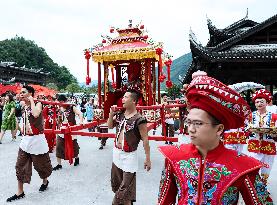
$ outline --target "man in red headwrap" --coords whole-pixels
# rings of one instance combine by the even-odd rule
[[[277,126],[275,125],[276,119],[276,115],[270,112],[268,112],[266,108],[271,99],[271,93],[264,89],[262,89],[255,92],[252,99],[255,104],[257,111],[254,111],[251,116],[246,129],[252,132],[249,137],[248,146],[248,150],[249,154],[248,155],[257,159],[263,163],[263,166],[261,170],[261,176],[266,184],[276,155],[276,149],[275,142],[273,136],[269,133],[263,133],[261,129],[260,131],[256,128],[272,128]]]
[[[225,148],[220,139],[224,129],[238,128],[244,125],[245,117],[251,112],[246,102],[239,94],[232,90],[222,83],[208,76],[204,72],[200,72],[193,75],[193,80],[187,89],[186,96],[188,101],[189,111],[186,121],[188,128],[188,132],[191,139],[191,143],[178,146],[163,146],[158,148],[165,157],[165,168],[162,174],[158,199],[158,205],[171,205],[176,204],[176,196],[178,195],[178,205],[182,205],[193,204],[198,205],[202,204],[217,205],[221,204],[234,205],[238,203],[239,193],[241,194],[246,205],[259,204],[273,204],[269,194],[259,175],[259,169],[263,166],[259,161],[230,149]]]

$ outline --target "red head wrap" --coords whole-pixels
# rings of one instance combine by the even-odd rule
[[[226,129],[238,128],[244,126],[244,121],[248,114],[249,115],[251,111],[247,103],[240,95],[240,94],[231,89],[227,86],[219,81],[206,75],[196,75],[189,86],[186,95],[191,109],[192,108],[198,108],[203,110],[207,112],[213,116],[223,124]]]
[[[260,98],[264,98],[268,103],[272,100],[272,96],[270,92],[264,89],[259,89],[261,90],[258,90],[254,93],[252,99],[254,103],[256,99]]]

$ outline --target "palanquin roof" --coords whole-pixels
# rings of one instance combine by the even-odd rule
[[[125,29],[111,29],[111,33],[117,32],[119,36],[112,38],[108,36],[103,36],[103,42],[93,47],[91,52],[92,58],[95,62],[101,62],[107,61],[105,62],[120,61],[138,60],[147,59],[154,59],[158,61],[159,57],[156,52],[156,48],[162,47],[162,43],[156,43],[145,34],[144,26],[139,25],[134,27],[130,24],[129,27]]]

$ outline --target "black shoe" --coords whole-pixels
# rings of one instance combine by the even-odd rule
[[[11,197],[6,200],[8,202],[12,202],[12,201],[20,199],[25,197],[24,191],[22,194],[18,195],[15,194],[15,195]]]
[[[21,131],[18,135],[18,136],[22,136],[22,135]]]
[[[99,150],[103,150],[104,146],[102,144],[99,148]]]
[[[42,184],[39,190],[40,192],[44,192],[47,188],[49,183],[48,179],[46,184]]]
[[[62,165],[59,164],[53,168],[53,172],[54,171],[61,169],[62,169]]]
[[[165,144],[168,144],[168,141],[166,141]]]
[[[78,166],[79,164],[79,158],[75,158],[74,165],[74,166]]]
[[[1,144],[2,144],[1,140],[0,143]]]

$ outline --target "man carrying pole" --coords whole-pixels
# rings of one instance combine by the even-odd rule
[[[112,204],[115,205],[130,205],[136,201],[136,173],[138,169],[138,157],[137,148],[140,141],[142,139],[146,157],[144,164],[144,168],[148,171],[151,169],[150,152],[150,148],[148,139],[147,128],[147,123],[146,119],[139,114],[136,109],[136,105],[138,101],[139,97],[139,93],[134,90],[128,90],[124,95],[122,101],[125,111],[117,113],[114,112],[114,107],[111,108],[108,120],[108,128],[112,129],[116,126],[117,131],[113,153],[113,162],[111,172],[111,183],[112,189],[115,194]]]

